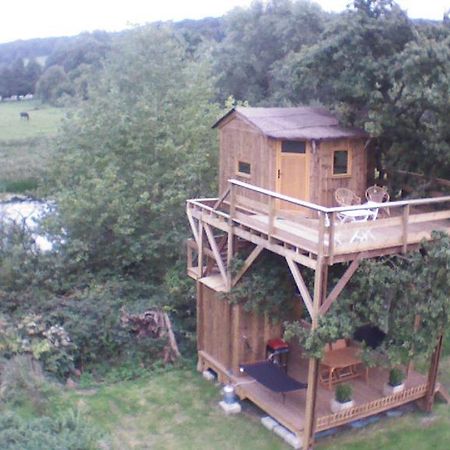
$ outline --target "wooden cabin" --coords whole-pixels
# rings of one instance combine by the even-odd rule
[[[295,306],[294,320],[300,317],[301,310],[309,315],[311,327],[316,329],[320,317],[329,310],[364,259],[404,253],[417,248],[422,240],[431,240],[433,229],[450,233],[450,196],[383,203],[377,204],[375,209],[386,214],[375,214],[373,205],[335,206],[334,191],[340,187],[349,188],[363,199],[371,164],[367,148],[368,136],[360,130],[342,127],[333,115],[321,108],[249,108],[237,107],[221,118],[214,126],[219,130],[220,146],[220,166],[219,195],[214,198],[190,199],[187,203],[187,215],[194,239],[188,240],[187,267],[188,275],[197,281],[197,326],[198,370],[214,370],[221,382],[233,383],[241,399],[249,399],[302,440],[304,449],[313,446],[315,433],[379,413],[419,399],[430,410],[438,387],[437,374],[442,337],[436,345],[428,376],[409,369],[405,391],[385,396],[382,385],[388,375],[378,368],[368,369],[364,379],[351,369],[356,405],[344,413],[331,413],[328,405],[333,392],[319,379],[326,361],[306,358],[297,344],[290,344],[287,377],[307,383],[307,388],[281,396],[242,373],[240,366],[267,358],[267,344],[284,336],[282,326],[274,324],[268,317],[245,311],[242,306],[229,304],[222,296],[238,283],[262,252],[269,251],[284,258],[297,287],[298,297],[291,299]],[[331,291],[327,292],[328,266],[343,262],[348,263],[342,277]],[[232,273],[230,267],[234,254],[244,247],[248,256],[238,273]],[[314,288],[310,292],[301,273],[306,268],[314,270]],[[356,218],[349,223],[340,219],[344,213]],[[366,220],[355,220],[361,213]]]
[[[220,149],[220,162],[219,195],[228,188],[228,180],[233,178],[263,188],[302,200],[325,206],[334,206],[334,191],[340,187],[348,188],[363,197],[366,188],[368,164],[367,146],[368,136],[363,130],[342,127],[334,116],[324,108],[310,107],[280,108],[254,108],[238,107],[233,109],[213,126],[219,129]],[[254,199],[259,195],[247,192],[242,194]],[[280,206],[287,208],[295,208],[291,204],[284,202]]]

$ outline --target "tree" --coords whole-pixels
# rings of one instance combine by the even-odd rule
[[[215,70],[218,75],[218,87],[223,101],[231,95],[240,100],[247,100],[252,104],[270,102],[269,97],[277,91],[278,87],[273,85],[274,78],[272,72],[288,53],[299,51],[303,46],[313,44],[324,28],[325,15],[317,5],[306,1],[272,0],[266,3],[259,1],[254,1],[249,9],[235,9],[226,16],[225,27],[225,38],[215,52]]]
[[[350,124],[364,127],[374,138],[374,146],[378,151],[378,168],[399,169],[422,171],[425,175],[447,177],[450,173],[448,121],[450,57],[449,30],[443,26],[430,28],[417,28],[392,0],[358,0],[325,31],[318,43],[292,56],[280,73],[286,84],[285,94],[291,102],[307,102],[315,99],[337,110]]]
[[[183,205],[187,198],[216,191],[217,150],[214,133],[210,128],[218,113],[217,106],[209,102],[212,95],[211,76],[207,62],[190,58],[186,51],[186,45],[165,28],[149,27],[132,33],[124,38],[114,53],[107,61],[96,86],[78,114],[67,122],[59,144],[60,153],[54,167],[53,185],[61,220],[61,251],[66,252],[69,260],[77,261],[79,271],[131,277],[161,284],[165,274],[182,255],[181,250],[187,231]]]
[[[26,93],[30,93],[34,94],[37,82],[42,74],[42,66],[34,59],[30,59],[25,67]]]
[[[74,95],[74,90],[63,68],[60,66],[55,65],[46,69],[39,79],[36,86],[36,95],[44,102],[54,103],[65,93],[70,95]]]

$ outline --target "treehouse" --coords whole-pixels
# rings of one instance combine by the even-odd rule
[[[219,129],[220,149],[220,181],[219,194],[225,192],[228,187],[228,180],[232,178],[291,197],[325,206],[334,206],[334,190],[344,187],[348,188],[362,196],[366,189],[368,160],[366,148],[368,137],[362,130],[343,128],[332,114],[321,108],[304,107],[292,108],[249,108],[237,107],[220,119],[214,126]],[[244,190],[240,194],[250,200],[255,199],[266,200],[255,192]],[[285,209],[299,209],[291,203],[280,202],[279,207]]]
[[[417,249],[421,241],[433,240],[433,230],[450,233],[450,195],[410,200],[390,201],[386,191],[374,200],[368,195],[381,189],[367,190],[374,172],[368,136],[361,130],[342,127],[334,116],[321,108],[238,108],[232,109],[213,126],[219,130],[220,146],[219,197],[187,200],[187,214],[194,238],[187,241],[187,274],[197,281],[197,322],[198,370],[214,370],[221,382],[234,384],[240,399],[250,399],[276,421],[296,435],[306,448],[312,447],[316,433],[419,400],[429,411],[438,388],[437,374],[442,337],[437,341],[427,377],[419,373],[409,364],[404,391],[388,394],[383,393],[383,383],[387,376],[385,369],[364,367],[353,342],[332,343],[322,359],[307,358],[299,344],[283,342],[283,325],[274,323],[269,316],[243,310],[243,305],[227,302],[223,296],[237,285],[264,250],[283,258],[298,290],[292,299],[293,310],[292,319],[303,320],[306,326],[316,329],[320,317],[328,312],[364,259],[401,254]],[[331,412],[328,407],[335,387],[345,380],[352,380],[355,405],[343,412]],[[334,287],[328,288],[328,268],[338,263],[348,263]],[[245,260],[237,270],[233,268],[233,258],[238,253],[245,253]],[[304,276],[306,268],[314,272],[313,288],[307,286]],[[346,202],[336,194],[342,191],[353,194]]]

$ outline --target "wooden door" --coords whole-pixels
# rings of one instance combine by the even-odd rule
[[[278,171],[277,190],[282,194],[302,200],[309,201],[309,159],[305,143],[295,143],[285,145],[294,141],[283,141],[278,151]],[[287,202],[281,201],[279,207],[282,209],[289,209],[298,211],[304,209]]]

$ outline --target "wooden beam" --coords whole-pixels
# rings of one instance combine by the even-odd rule
[[[194,219],[190,210],[189,207],[188,207],[186,211],[189,223],[190,223],[191,229],[195,240],[197,244],[198,246],[199,244],[199,236],[195,223]]]
[[[213,207],[214,210],[218,209],[218,208],[229,194],[230,194],[230,187],[228,187],[222,194],[215,203]]]
[[[321,306],[319,312],[320,315],[324,315],[326,313],[343,290],[351,278],[358,268],[363,257],[363,253],[360,253],[352,262],[347,269],[336,285]]]
[[[330,223],[329,226],[329,247],[328,251],[329,257],[329,265],[333,265],[334,256],[335,248],[335,231],[336,213],[332,212],[329,216]]]
[[[225,285],[227,284],[227,275],[224,264],[219,251],[212,231],[210,225],[206,224],[203,224],[206,234],[209,243],[212,251],[213,251],[214,256],[221,275],[224,281]]]
[[[436,390],[437,378],[439,363],[441,355],[443,343],[443,337],[442,333],[439,337],[431,359],[431,362],[428,374],[427,386],[427,393],[424,402],[424,408],[426,412],[431,412],[434,400]]]
[[[203,243],[204,235],[203,226],[203,222],[199,221],[198,240],[198,261],[197,259],[198,265],[198,279],[202,278],[203,274],[203,260],[204,254]]]
[[[245,261],[244,264],[238,272],[232,281],[232,287],[234,287],[253,263],[259,255],[264,249],[265,248],[261,245],[257,245],[252,251]]]
[[[403,208],[402,221],[402,253],[405,254],[407,253],[408,243],[408,234],[409,222],[408,224],[409,218],[410,206],[406,204]]]
[[[305,450],[309,450],[314,445],[315,427],[315,414],[317,394],[319,370],[319,359],[313,358],[309,358],[308,381],[308,386],[306,396],[305,416],[304,439],[303,443]],[[320,214],[319,221],[319,244],[317,262],[314,281],[314,291],[311,326],[312,332],[318,327],[319,315],[319,310],[323,300],[324,295],[324,291],[323,287],[327,285],[326,277],[327,273],[324,269],[324,252],[323,239],[325,231],[325,219],[324,214]]]
[[[305,305],[312,319],[313,313],[313,302],[305,282],[296,264],[290,257],[286,256],[286,260],[297,286]]]

